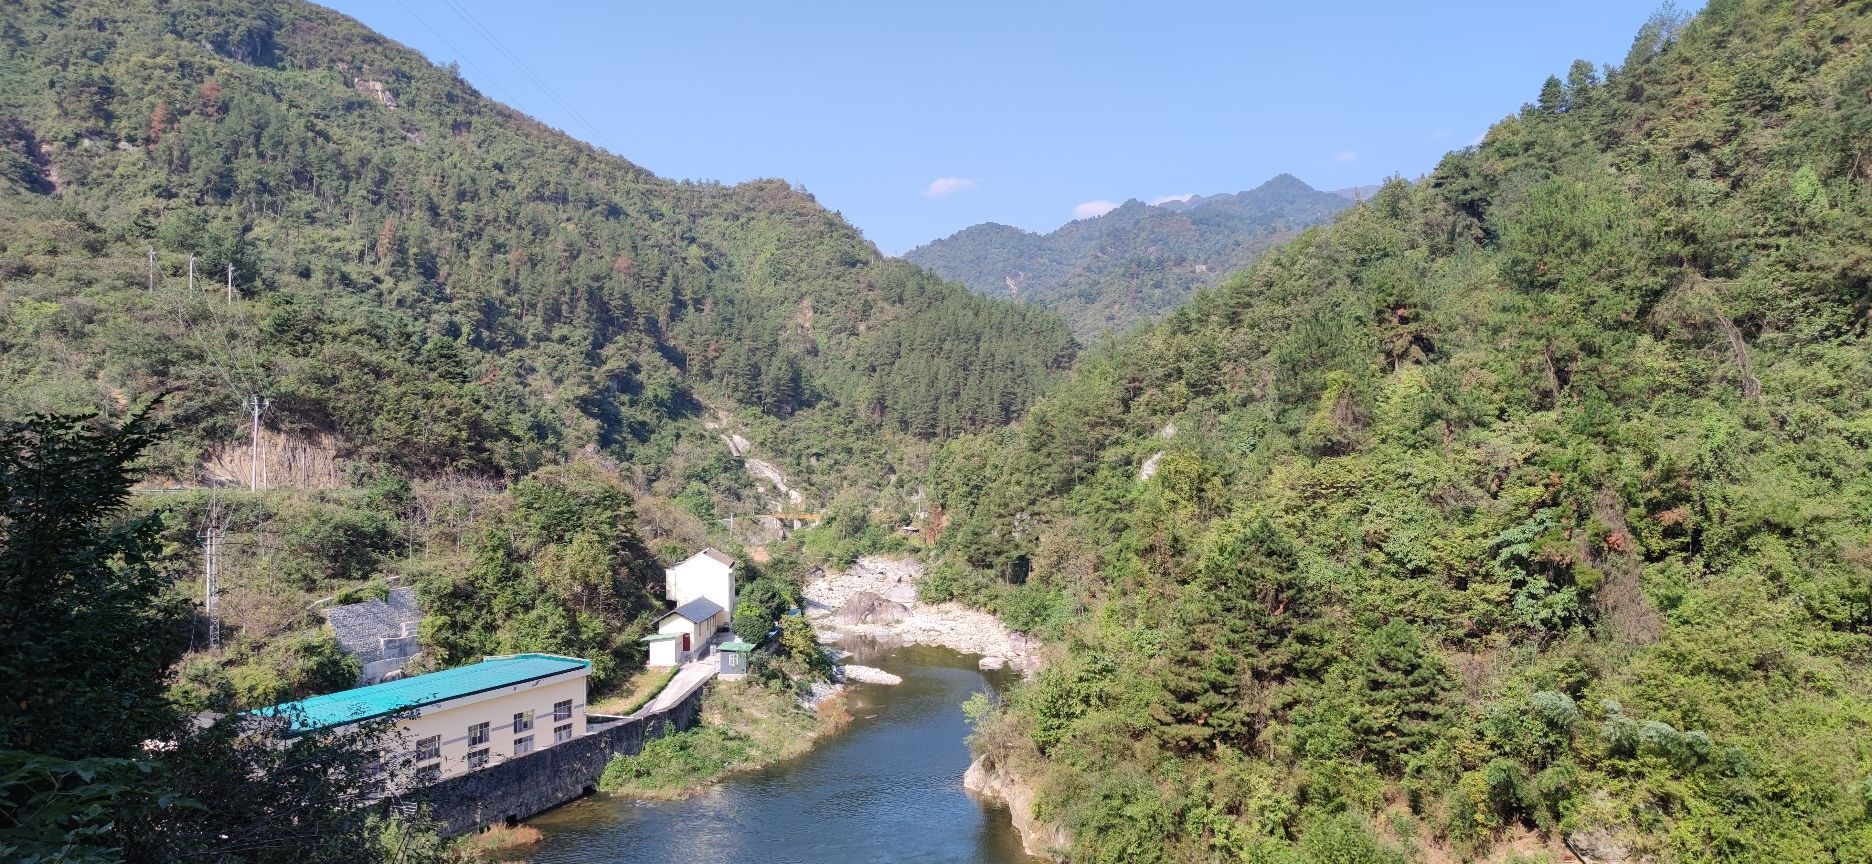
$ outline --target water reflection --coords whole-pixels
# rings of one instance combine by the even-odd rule
[[[735,778],[696,797],[678,802],[643,802],[603,797],[576,802],[530,821],[547,836],[526,858],[538,864],[591,864],[617,862],[706,862],[710,864],[841,864],[845,862],[965,862],[972,864],[1030,864],[1004,810],[982,806],[960,787],[969,759],[964,741],[968,729],[959,707],[971,693],[1009,680],[976,671],[973,659],[940,648],[845,645],[858,655],[854,661],[884,668],[905,678],[901,685],[856,685],[848,698],[854,722],[799,759]]]

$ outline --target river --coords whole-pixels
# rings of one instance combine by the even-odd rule
[[[922,864],[1031,864],[1004,808],[979,803],[962,788],[961,780],[970,760],[964,740],[969,730],[959,705],[972,693],[1010,682],[1008,673],[976,671],[974,658],[939,648],[846,644],[856,661],[902,675],[901,685],[854,684],[846,697],[854,719],[847,728],[821,739],[808,755],[734,777],[692,798],[668,803],[597,796],[577,801],[528,821],[545,835],[524,857],[535,864],[620,864],[624,862],[696,862],[702,864],[858,864],[862,862],[916,862]]]

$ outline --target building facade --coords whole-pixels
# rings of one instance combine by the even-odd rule
[[[573,741],[586,731],[586,701],[589,660],[545,654],[522,654],[488,658],[479,663],[335,693],[258,710],[253,714],[287,724],[287,734],[304,734],[388,717],[393,719],[396,733],[387,740],[386,764],[411,764],[416,782],[431,783]]]
[[[736,599],[737,560],[712,548],[705,548],[677,565],[666,569],[666,597],[678,605],[657,621],[655,633],[642,639],[647,649],[646,667],[679,665],[705,656],[718,633],[729,627]]]
[[[666,569],[666,598],[679,607],[699,597],[706,597],[732,617],[736,602],[737,559],[711,548],[705,548],[677,565]]]

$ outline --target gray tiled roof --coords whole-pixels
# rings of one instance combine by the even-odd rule
[[[341,647],[367,663],[393,656],[406,656],[414,650],[413,640],[404,640],[404,624],[419,622],[423,616],[418,606],[413,588],[404,587],[390,590],[384,600],[371,600],[332,607],[322,610]]]
[[[698,597],[681,605],[671,612],[662,617],[666,619],[671,616],[680,616],[692,622],[704,622],[723,611],[722,607],[715,602],[705,597]]]

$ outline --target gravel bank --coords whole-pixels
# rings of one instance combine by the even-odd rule
[[[831,642],[843,633],[899,640],[904,643],[943,646],[962,653],[981,655],[984,669],[1010,667],[1029,675],[1040,663],[1038,642],[1005,627],[994,615],[951,602],[928,605],[917,600],[916,584],[925,570],[920,562],[866,556],[844,571],[828,571],[804,585],[805,611],[817,630]]]

